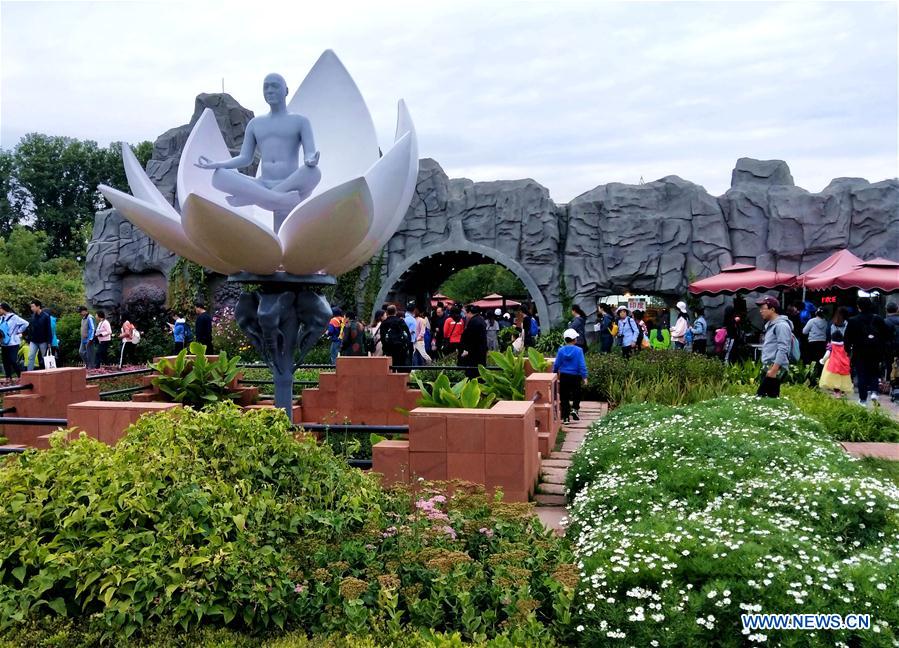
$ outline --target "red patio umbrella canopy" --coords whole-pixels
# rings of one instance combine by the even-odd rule
[[[754,265],[736,264],[723,268],[719,274],[693,282],[689,287],[689,293],[696,295],[734,294],[738,292],[747,292],[792,287],[796,281],[796,276],[791,274],[757,269]]]
[[[797,282],[800,286],[804,286],[807,290],[827,290],[837,287],[835,283],[839,278],[859,268],[864,261],[847,250],[840,250],[799,276]]]
[[[878,258],[867,261],[863,261],[859,267],[835,279],[833,285],[838,288],[845,289],[859,289],[867,291],[878,290],[885,292],[892,292],[899,291],[899,262],[892,261],[884,258]]]
[[[432,308],[435,308],[438,302],[443,302],[444,306],[448,308],[455,304],[455,301],[448,297],[439,293],[432,296],[430,300],[430,304]]]
[[[495,293],[486,296],[472,304],[480,308],[501,308],[505,305],[507,307],[515,307],[520,306],[520,302],[507,298],[505,298],[501,295]]]

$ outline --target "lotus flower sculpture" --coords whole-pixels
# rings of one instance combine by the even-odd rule
[[[213,184],[214,171],[196,165],[199,159],[223,160],[231,157],[211,109],[205,110],[195,124],[182,151],[177,176],[178,213],[160,193],[128,147],[122,149],[126,174],[133,196],[101,184],[100,191],[120,213],[155,240],[177,254],[222,274],[248,273],[267,276],[280,270],[293,275],[342,274],[366,262],[394,233],[409,206],[417,179],[418,159],[416,132],[403,100],[399,101],[394,145],[381,157],[372,119],[357,86],[335,54],[329,50],[322,54],[288,103],[286,111],[307,117],[321,156],[318,166],[321,178],[310,194],[291,209],[281,223],[274,212],[255,205],[235,206],[229,196]]]

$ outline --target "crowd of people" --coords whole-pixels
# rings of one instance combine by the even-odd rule
[[[25,371],[55,367],[60,354],[60,345],[57,333],[57,315],[44,307],[40,300],[34,298],[29,305],[31,314],[28,319],[17,314],[7,302],[0,303],[0,347],[4,376],[7,381],[17,379]],[[134,347],[140,343],[141,333],[123,312],[117,335],[113,330],[113,326],[104,310],[90,311],[87,306],[79,306],[80,323],[78,355],[82,364],[90,370],[113,365],[120,367],[133,360]],[[213,353],[212,336],[212,320],[203,303],[198,302],[194,305],[196,336],[186,319],[178,313],[173,313],[167,325],[172,341],[172,352],[177,353],[188,346],[193,339],[207,346],[207,353]]]
[[[338,356],[391,356],[394,366],[424,367],[453,356],[458,366],[465,368],[467,375],[477,376],[477,365],[486,364],[487,352],[501,348],[501,337],[506,329],[514,329],[510,336],[512,345],[518,350],[532,345],[540,330],[539,320],[533,305],[523,305],[512,311],[505,311],[501,308],[483,309],[475,305],[447,307],[443,302],[437,302],[431,310],[415,302],[407,304],[402,313],[395,304],[385,304],[376,311],[371,322],[365,323],[353,312],[347,312],[335,307],[326,334],[330,342],[330,358],[332,365]]]

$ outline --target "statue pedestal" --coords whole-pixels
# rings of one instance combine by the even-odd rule
[[[284,409],[291,418],[293,403],[293,378],[296,367],[316,343],[326,329],[331,316],[331,309],[328,302],[319,292],[329,286],[336,285],[336,278],[329,275],[294,275],[284,272],[278,272],[268,275],[260,275],[243,272],[229,276],[227,281],[251,286],[255,288],[241,293],[235,312],[237,322],[273,373],[274,383],[275,406]]]

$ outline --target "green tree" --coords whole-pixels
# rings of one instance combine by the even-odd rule
[[[45,252],[48,242],[48,236],[43,232],[39,231],[35,232],[20,226],[14,226],[10,235],[6,239],[0,238],[0,272],[16,274],[24,274],[33,275],[39,273],[45,258]]]
[[[497,264],[485,264],[467,268],[455,273],[440,286],[440,292],[457,301],[465,303],[477,300],[488,294],[497,293],[507,297],[526,297],[528,293],[521,280],[505,267]]]
[[[24,191],[23,199],[12,201],[13,223],[29,223],[33,228],[47,233],[49,239],[47,252],[50,257],[83,256],[95,212],[109,206],[97,190],[97,184],[104,183],[123,190],[128,188],[121,160],[121,143],[114,143],[105,148],[98,147],[97,142],[34,133],[24,136],[14,151],[11,178],[7,183]],[[145,163],[152,148],[147,142],[137,146],[138,159]]]
[[[20,221],[22,206],[26,198],[25,192],[16,180],[15,169],[15,157],[12,152],[0,149],[0,237],[6,237],[11,233],[13,226]]]

